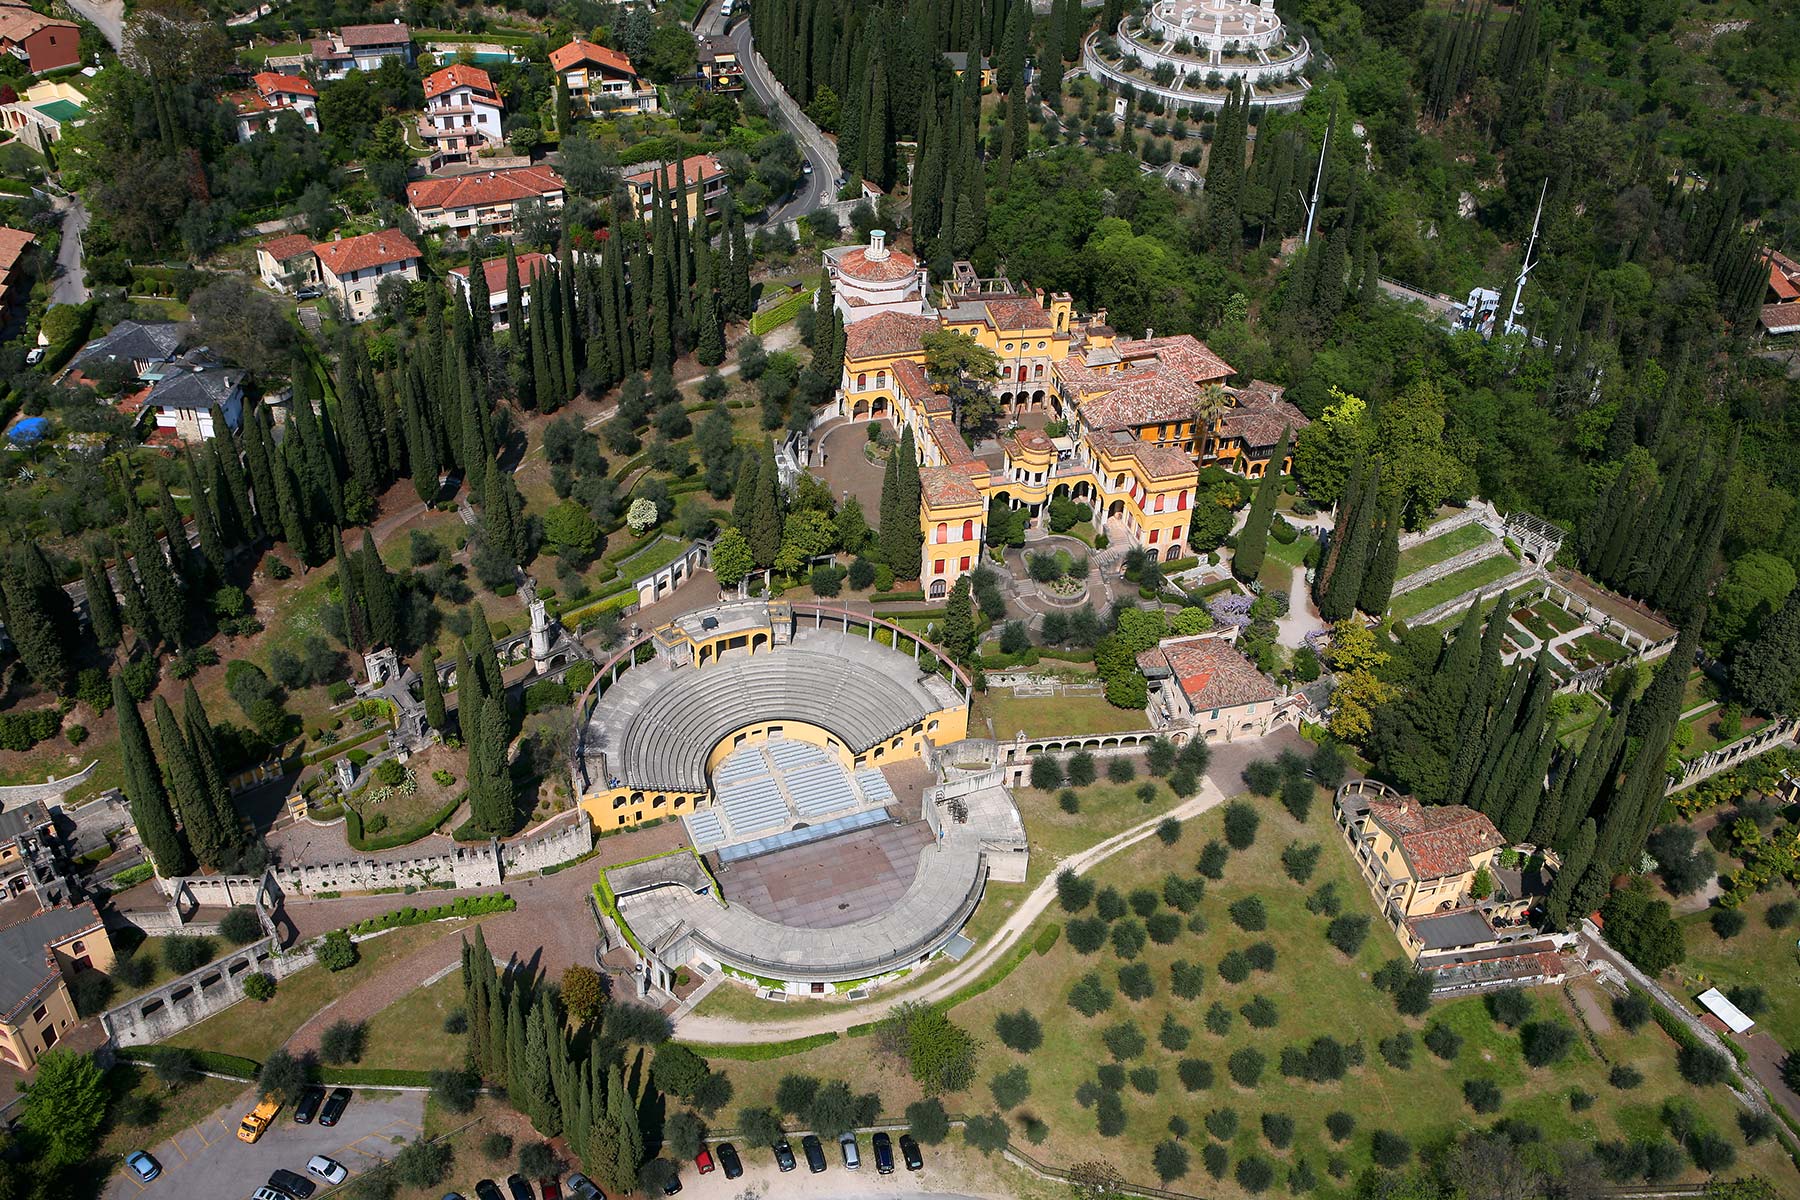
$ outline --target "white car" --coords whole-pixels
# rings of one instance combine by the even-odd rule
[[[307,1171],[334,1186],[343,1182],[347,1176],[347,1171],[344,1166],[331,1158],[323,1155],[314,1155],[307,1164]]]

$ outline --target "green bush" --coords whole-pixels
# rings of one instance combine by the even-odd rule
[[[358,952],[349,935],[343,930],[334,930],[326,934],[316,952],[317,960],[329,970],[335,972],[346,969],[354,965],[358,958]]]
[[[247,998],[254,1001],[263,1002],[273,998],[277,990],[277,984],[273,976],[263,972],[252,973],[245,981],[244,990]]]
[[[481,895],[459,897],[450,903],[423,909],[409,906],[365,920],[347,928],[349,934],[358,936],[386,929],[408,926],[461,917],[477,916],[514,910],[517,902],[503,893],[490,893]]]

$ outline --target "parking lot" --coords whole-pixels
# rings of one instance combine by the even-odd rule
[[[144,1186],[122,1167],[107,1184],[106,1200],[156,1200],[163,1196],[185,1200],[245,1200],[277,1167],[303,1174],[311,1156],[322,1153],[342,1163],[353,1175],[396,1154],[401,1146],[421,1134],[424,1106],[423,1092],[387,1092],[358,1090],[336,1126],[298,1125],[292,1119],[292,1108],[283,1108],[269,1132],[253,1145],[238,1141],[235,1128],[254,1100],[248,1087],[236,1101],[210,1114],[160,1145],[147,1148],[164,1168],[160,1177]]]

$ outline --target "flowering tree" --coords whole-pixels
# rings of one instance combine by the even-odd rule
[[[634,533],[641,534],[656,524],[658,517],[658,509],[655,502],[646,497],[639,497],[633,500],[627,511],[626,518],[627,524]]]

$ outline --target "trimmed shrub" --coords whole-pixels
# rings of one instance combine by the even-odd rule
[[[1625,995],[1612,1000],[1611,1009],[1614,1018],[1627,1030],[1635,1032],[1651,1019],[1651,1005],[1644,995],[1634,989]]]
[[[1146,1095],[1155,1095],[1160,1086],[1160,1075],[1156,1068],[1147,1065],[1134,1068],[1129,1072],[1129,1079],[1132,1086],[1136,1091]]]
[[[1016,1107],[1030,1095],[1029,1073],[1022,1064],[995,1075],[990,1081],[989,1087],[997,1106],[1003,1110],[1009,1110]]]
[[[1241,951],[1231,950],[1222,958],[1218,966],[1218,974],[1229,983],[1239,983],[1245,980],[1250,972],[1250,963]]]
[[[1740,934],[1748,922],[1744,913],[1737,909],[1727,908],[1716,908],[1710,915],[1709,922],[1715,934],[1723,940],[1729,940]]]
[[[1234,1082],[1243,1088],[1255,1088],[1262,1077],[1266,1064],[1266,1056],[1253,1048],[1245,1047],[1233,1052],[1227,1060],[1228,1072]]]
[[[1285,779],[1281,785],[1280,796],[1283,807],[1298,821],[1303,823],[1307,821],[1315,795],[1315,787],[1311,780],[1298,776]]]
[[[1325,1126],[1331,1138],[1336,1142],[1343,1143],[1354,1133],[1357,1123],[1354,1117],[1347,1112],[1339,1110],[1326,1115]]]
[[[1334,918],[1340,914],[1342,906],[1341,898],[1338,893],[1336,881],[1328,881],[1310,895],[1305,906],[1312,914]]]
[[[1486,1114],[1498,1111],[1502,1102],[1502,1096],[1499,1088],[1493,1081],[1486,1079],[1468,1079],[1464,1083],[1462,1088],[1465,1100],[1477,1114]]]
[[[1119,991],[1129,999],[1135,1001],[1142,1001],[1153,995],[1155,990],[1154,980],[1149,966],[1141,961],[1120,968],[1117,973]]]
[[[1402,1136],[1387,1130],[1376,1130],[1372,1136],[1371,1143],[1371,1156],[1377,1164],[1390,1169],[1396,1169],[1403,1166],[1412,1158],[1413,1150],[1411,1143]]]
[[[1289,844],[1284,850],[1281,857],[1284,868],[1289,877],[1297,884],[1306,884],[1315,870],[1323,849],[1322,845],[1316,843],[1303,845],[1296,841]]]
[[[1279,1113],[1264,1113],[1261,1118],[1262,1134],[1271,1146],[1277,1149],[1285,1149],[1291,1144],[1295,1131],[1295,1123],[1292,1117]]]
[[[1166,846],[1173,846],[1178,843],[1182,835],[1182,825],[1180,821],[1171,817],[1162,820],[1157,826],[1156,833],[1159,840]]]
[[[1365,915],[1344,914],[1333,919],[1326,928],[1326,939],[1347,958],[1354,958],[1366,940],[1371,926],[1371,919]]]
[[[1224,830],[1227,843],[1232,849],[1240,851],[1249,849],[1254,843],[1260,823],[1260,816],[1252,806],[1242,801],[1234,801],[1226,806],[1224,820]]]
[[[1258,932],[1267,928],[1267,910],[1259,896],[1249,895],[1230,905],[1228,911],[1233,921],[1239,928],[1248,932]]]
[[[1160,1181],[1166,1185],[1188,1174],[1190,1167],[1190,1154],[1186,1147],[1174,1140],[1164,1140],[1155,1147],[1152,1156],[1152,1166]]]
[[[1182,960],[1178,960],[1171,964],[1171,990],[1178,998],[1192,1000],[1202,994],[1206,973],[1204,967]]]
[[[272,975],[265,972],[256,972],[245,978],[244,989],[246,997],[252,1001],[263,1002],[273,998],[277,991],[277,982]]]
[[[1215,881],[1223,879],[1230,852],[1229,847],[1215,840],[1205,844],[1196,865],[1196,870],[1199,874]]]
[[[1184,1058],[1177,1064],[1177,1077],[1185,1091],[1194,1092],[1209,1089],[1214,1085],[1214,1071],[1211,1063],[1205,1060],[1192,1058]]]
[[[1454,1061],[1459,1054],[1463,1044],[1463,1038],[1446,1024],[1434,1023],[1425,1029],[1422,1039],[1424,1045],[1437,1057],[1445,1061]]]
[[[1384,1061],[1397,1070],[1410,1070],[1414,1045],[1413,1035],[1408,1031],[1403,1030],[1378,1042],[1378,1050]]]

